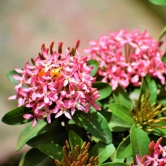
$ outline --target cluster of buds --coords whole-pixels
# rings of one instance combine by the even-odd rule
[[[166,164],[166,146],[163,146],[160,144],[162,140],[162,137],[161,137],[157,140],[156,144],[153,140],[151,143],[150,142],[148,154],[143,156],[142,158],[138,155],[136,155],[136,159],[137,165],[134,165],[135,166],[165,166]],[[133,164],[132,162],[131,166],[133,166]]]
[[[135,101],[135,106],[134,110],[131,111],[134,121],[136,122],[137,126],[146,131],[151,132],[152,132],[154,128],[166,128],[166,126],[160,126],[156,124],[158,123],[166,120],[166,117],[159,117],[159,115],[165,111],[166,111],[166,108],[161,109],[162,105],[160,104],[156,106],[156,103],[153,103],[151,106],[149,98],[150,96],[150,91],[145,98],[144,94],[143,96],[142,94],[140,101],[138,100]]]
[[[58,52],[54,51],[53,48],[54,43],[51,43],[50,48],[46,48],[45,45],[42,45],[41,52],[36,58],[31,60],[33,65],[31,65],[27,61],[23,69],[16,68],[15,71],[19,74],[12,76],[19,82],[15,87],[17,94],[13,96],[9,97],[9,99],[18,99],[18,107],[25,105],[25,107],[32,108],[32,114],[28,114],[25,113],[24,118],[27,119],[33,119],[32,126],[35,126],[37,122],[37,119],[42,119],[46,117],[49,124],[51,121],[51,115],[53,115],[57,118],[63,114],[68,118],[71,119],[76,110],[80,110],[87,113],[92,105],[96,110],[100,110],[100,107],[96,103],[96,101],[99,97],[99,93],[96,88],[93,88],[92,85],[96,80],[90,74],[93,68],[92,66],[87,65],[88,58],[81,56],[77,50],[78,44],[77,42],[75,49],[70,50],[68,49],[66,50],[66,54],[62,54],[62,43],[59,44]]]
[[[88,53],[91,59],[96,59],[99,63],[99,68],[98,73],[102,78],[102,82],[108,82],[111,86],[114,91],[119,85],[125,88],[131,84],[134,86],[140,86],[143,77],[144,77],[148,74],[159,79],[163,85],[165,81],[164,74],[166,74],[166,66],[161,60],[163,53],[160,49],[161,43],[155,40],[145,31],[141,33],[136,29],[131,33],[127,30],[122,29],[116,32],[109,32],[109,36],[103,35],[96,41],[90,41],[91,48],[85,50],[86,53]]]
[[[77,145],[75,146],[73,151],[72,152],[69,144],[67,140],[66,143],[65,141],[66,145],[67,146],[63,146],[63,150],[62,150],[64,158],[60,161],[56,160],[55,161],[56,166],[98,166],[98,156],[96,157],[92,156],[89,160],[88,148],[89,150],[90,142],[87,142],[89,143],[84,142],[80,149],[79,145]]]

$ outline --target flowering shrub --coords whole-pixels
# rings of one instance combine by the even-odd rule
[[[98,74],[102,77],[102,81],[110,83],[114,91],[119,85],[125,88],[131,84],[135,86],[141,86],[141,78],[142,78],[149,74],[153,77],[160,79],[161,83],[164,84],[165,80],[164,74],[166,74],[166,65],[161,62],[161,58],[163,53],[160,49],[161,43],[154,39],[145,31],[141,33],[137,28],[131,33],[127,30],[122,29],[116,32],[109,32],[109,36],[103,35],[96,41],[90,41],[91,49],[85,49],[85,52],[90,54],[89,57],[98,61],[100,65],[99,64]]]
[[[91,48],[84,50],[89,55],[80,55],[78,51],[79,41],[73,49],[68,48],[64,54],[62,51],[62,43],[59,43],[57,52],[53,50],[53,42],[48,49],[43,44],[41,51],[37,57],[31,59],[32,63],[26,62],[23,69],[18,68],[8,73],[8,77],[15,86],[16,94],[8,98],[18,100],[18,107],[6,113],[2,119],[3,122],[9,125],[19,125],[27,123],[25,129],[21,132],[17,142],[16,151],[20,150],[26,144],[32,148],[22,156],[20,161],[19,166],[32,166],[37,165],[44,160],[48,156],[53,159],[56,166],[160,166],[166,165],[166,108],[166,86],[165,82],[166,74],[166,54],[160,48],[162,42],[154,39],[145,31],[141,33],[137,28],[131,33],[127,30],[122,29],[114,33],[110,31],[110,36],[102,35],[98,41],[90,41]],[[157,4],[163,3],[156,0],[149,0]],[[166,32],[166,27],[161,35],[162,37]]]
[[[81,57],[77,51],[76,56],[72,56],[69,50],[67,50],[65,55],[59,53],[53,50],[53,42],[49,48],[45,48],[44,44],[42,47],[42,51],[36,58],[32,60],[33,66],[26,62],[23,70],[16,68],[15,70],[18,74],[13,75],[14,79],[18,81],[18,83],[15,87],[17,94],[13,96],[9,97],[9,99],[18,99],[18,107],[25,105],[25,107],[32,108],[32,113],[23,115],[25,119],[29,119],[33,118],[33,126],[35,126],[37,122],[37,119],[43,119],[46,115],[48,123],[51,123],[51,115],[55,113],[55,119],[63,114],[68,118],[71,119],[71,115],[75,113],[76,109],[86,112],[88,112],[91,106],[100,111],[100,107],[94,102],[99,98],[99,94],[96,88],[93,88],[92,85],[96,79],[89,75],[93,67],[86,65],[87,59],[86,57]]]

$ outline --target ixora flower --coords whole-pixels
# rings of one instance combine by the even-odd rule
[[[19,83],[15,87],[17,94],[13,96],[9,97],[9,99],[18,99],[18,107],[25,105],[25,107],[32,108],[32,114],[25,114],[24,117],[26,119],[33,119],[33,125],[34,127],[38,119],[42,119],[46,116],[48,123],[51,123],[51,115],[55,113],[55,119],[63,114],[68,118],[71,119],[71,117],[75,112],[77,110],[88,112],[91,106],[100,111],[100,107],[95,102],[99,97],[99,93],[96,88],[93,88],[92,85],[96,80],[90,74],[93,67],[86,64],[88,59],[85,57],[80,56],[79,52],[75,50],[76,55],[73,55],[69,49],[66,50],[66,54],[62,54],[61,51],[62,43],[59,44],[58,52],[53,51],[53,42],[48,49],[43,44],[41,51],[42,51],[36,58],[32,60],[33,65],[30,65],[28,61],[25,64],[24,69],[20,69],[16,68],[15,70],[19,75],[12,75]]]
[[[153,140],[151,143],[150,142],[148,154],[143,156],[142,159],[138,154],[136,157],[137,165],[134,166],[165,166],[166,164],[166,146],[163,146],[160,144],[162,140],[162,137],[161,137],[157,140],[156,144]],[[133,163],[130,165],[133,166]]]
[[[161,42],[155,40],[145,31],[141,33],[137,28],[131,33],[127,30],[122,29],[116,32],[109,32],[109,36],[103,35],[96,41],[90,41],[91,49],[85,49],[84,51],[89,54],[89,58],[98,60],[99,64],[99,68],[98,73],[102,78],[102,82],[108,82],[111,86],[114,91],[119,85],[125,88],[130,84],[137,86],[141,86],[141,78],[145,77],[147,73],[148,74],[159,79],[163,85],[165,81],[164,74],[166,74],[166,66],[161,60],[163,53],[160,49]]]

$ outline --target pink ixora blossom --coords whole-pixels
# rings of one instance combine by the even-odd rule
[[[99,99],[99,93],[96,88],[93,88],[92,85],[96,80],[89,74],[93,68],[92,66],[87,66],[87,57],[80,56],[76,50],[76,55],[71,55],[71,51],[67,50],[65,55],[59,52],[53,51],[53,42],[49,48],[45,48],[44,44],[42,47],[42,51],[36,58],[32,60],[33,65],[30,65],[28,61],[25,64],[24,69],[14,69],[19,75],[12,75],[19,83],[15,87],[16,95],[9,97],[9,99],[18,99],[18,107],[25,105],[25,107],[32,108],[32,114],[25,114],[23,117],[27,119],[33,119],[33,127],[37,123],[37,119],[42,119],[46,117],[48,122],[51,123],[51,115],[54,114],[56,118],[63,114],[70,119],[77,109],[86,112],[88,112],[91,106],[100,111],[100,107],[96,104],[95,100]],[[59,47],[63,46],[60,43]]]
[[[125,88],[130,84],[136,86],[140,86],[141,82],[141,78],[145,77],[147,73],[148,74],[159,79],[163,85],[165,81],[164,73],[166,75],[166,66],[161,60],[162,55],[164,54],[160,49],[161,42],[155,40],[145,31],[141,33],[137,28],[131,33],[127,30],[122,29],[116,32],[109,32],[109,36],[103,35],[96,41],[90,41],[91,48],[83,50],[89,54],[89,59],[96,59],[99,63],[99,68],[98,73],[102,78],[102,82],[108,82],[111,86],[114,91],[119,85]]]
[[[162,137],[161,137],[157,140],[156,144],[153,140],[151,143],[150,142],[148,154],[143,156],[142,158],[138,155],[136,155],[136,159],[137,165],[134,165],[135,166],[166,166],[166,155],[165,157],[166,151],[166,146],[163,146],[160,144],[162,140]],[[133,166],[133,163],[131,165]]]

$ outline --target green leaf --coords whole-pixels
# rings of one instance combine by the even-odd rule
[[[37,135],[42,132],[43,133],[44,131],[42,130],[46,130],[47,131],[51,129],[55,126],[56,126],[59,121],[56,119],[50,124],[49,125],[46,121],[42,120],[38,120],[38,122],[35,127],[32,127],[31,123],[30,125],[29,123],[21,133],[18,139],[17,144],[16,150],[18,151],[19,150],[25,145],[28,140],[29,142],[29,140]]]
[[[121,132],[128,131],[131,127],[132,126],[128,123],[124,121],[115,115],[113,113],[110,121],[109,124],[108,122],[110,129],[114,132]]]
[[[79,145],[80,149],[83,144],[83,140],[78,136],[80,135],[77,135],[74,131],[70,131],[69,134],[69,139],[71,150],[72,150],[77,146],[75,145]]]
[[[123,105],[129,109],[131,109],[129,110],[133,109],[133,104],[129,97],[128,93],[121,87],[119,85],[117,89],[113,91],[113,97],[115,101],[115,103]]]
[[[111,154],[115,151],[115,148],[113,144],[111,144],[107,145],[100,142],[98,142],[92,149],[89,154],[90,157],[95,156],[93,157],[99,156],[98,161],[99,161],[99,165],[101,164],[109,158]]]
[[[56,127],[43,133],[36,136],[31,139],[27,142],[28,145],[34,147],[34,148],[38,148],[39,145],[44,144],[52,143],[54,144],[58,144],[62,146],[64,145],[66,138],[67,140],[67,136],[66,132],[62,126],[56,126]]]
[[[7,113],[3,116],[2,121],[2,122],[7,124],[10,125],[18,125],[30,122],[32,120],[28,120],[24,118],[23,117],[24,114],[32,112],[31,111],[31,109],[24,106],[20,107],[18,107]]]
[[[124,163],[118,162],[107,162],[109,163],[105,163],[100,166],[129,166],[129,165]]]
[[[38,164],[42,161],[48,156],[46,155],[37,149],[33,148],[31,149],[27,152],[23,154],[19,163],[19,166],[34,166]]]
[[[39,148],[37,147],[41,144],[45,144],[49,143],[58,144],[63,146],[65,142],[66,138],[67,140],[68,138],[65,128],[61,125],[60,121],[56,126],[50,127],[50,129],[45,131],[46,132],[42,132],[28,141],[27,143],[30,147],[31,146],[35,148]]]
[[[43,144],[38,146],[39,150],[47,155],[52,158],[52,159],[61,161],[63,157],[62,148],[62,147],[57,144]]]
[[[142,130],[139,128],[137,128],[134,124],[131,128],[130,139],[132,146],[133,157],[135,164],[136,162],[136,155],[138,155],[142,158],[144,155],[148,154],[148,152],[150,141],[147,134]]]
[[[97,73],[99,64],[97,63],[99,62],[93,59],[92,59],[87,62],[88,66],[93,66],[93,68],[91,72],[91,76],[93,76]]]
[[[12,83],[14,84],[18,84],[19,82],[12,76],[15,75],[19,75],[19,73],[18,73],[14,70],[10,71],[7,75],[7,76]]]
[[[156,5],[166,5],[166,1],[164,0],[149,0],[150,2]]]
[[[162,30],[159,36],[159,42],[162,38],[166,33],[166,25]],[[162,59],[161,60],[164,62]],[[165,58],[164,57],[164,59],[165,59]]]
[[[153,127],[153,131],[151,133],[155,135],[157,135],[161,137],[161,136],[165,137],[166,135],[166,129],[164,128],[160,128],[161,126],[164,127],[166,126],[166,122],[164,121],[162,122],[156,123],[155,126],[160,126],[157,128],[158,127],[154,128]]]
[[[130,124],[135,124],[135,122],[132,117],[129,109],[127,108],[123,105],[119,104],[111,103],[110,105],[109,103],[109,108],[113,114],[114,114],[121,119]]]
[[[146,96],[147,96],[147,93],[150,92],[150,96],[149,101],[150,99],[150,104],[154,104],[152,103],[156,102],[157,96],[157,87],[155,82],[154,79],[152,79],[150,75],[146,75],[146,77],[144,77],[141,87],[140,97],[140,99],[143,94]]]
[[[128,157],[132,155],[132,147],[130,141],[130,134],[127,138],[120,143],[117,149],[117,158],[119,159],[123,159]]]
[[[166,63],[166,53],[162,56],[161,60],[162,62]]]
[[[107,122],[105,118],[98,112],[90,110],[88,113],[85,113],[81,111],[76,111],[76,112],[73,117],[73,119],[77,125],[84,128],[91,134],[97,138],[102,142],[108,144],[110,144],[112,141],[112,135],[111,130],[110,130]]]
[[[112,162],[119,162],[124,163],[125,162],[125,158],[123,159],[118,159],[116,153],[117,155],[117,150],[116,150],[112,153],[114,154],[111,154],[110,158]],[[109,162],[109,161],[108,160],[108,162]]]
[[[99,93],[100,96],[98,100],[101,100],[107,98],[109,95],[110,97],[111,92],[112,94],[112,89],[110,85],[106,83],[102,82],[95,82],[93,85],[94,88],[98,88],[96,89],[100,92]]]

